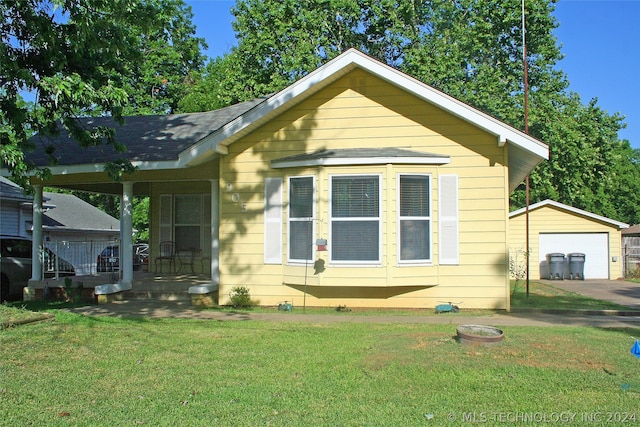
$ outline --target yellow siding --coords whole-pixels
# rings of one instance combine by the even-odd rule
[[[232,286],[249,286],[252,294],[262,304],[274,304],[287,300],[299,306],[304,296],[301,286],[305,285],[323,289],[306,295],[306,304],[320,306],[371,306],[432,308],[441,301],[464,301],[463,307],[508,308],[507,247],[507,216],[508,202],[506,148],[499,147],[497,138],[362,71],[354,71],[230,146],[228,155],[222,157],[220,188],[225,189],[228,183],[234,190],[221,193],[221,277],[220,300],[224,305]],[[288,201],[287,180],[289,176],[314,175],[316,180],[316,238],[329,238],[329,177],[336,174],[374,174],[382,176],[382,263],[373,267],[331,265],[326,252],[317,252],[317,258],[326,262],[324,271],[316,272],[312,263],[307,267],[287,264],[287,210],[283,210],[283,265],[264,265],[262,260],[264,227],[264,180],[268,177],[283,177],[283,201]],[[432,262],[428,265],[399,265],[397,258],[396,182],[398,173],[431,174]],[[279,170],[269,168],[271,160],[326,149],[393,147],[450,156],[450,163],[443,165],[379,165],[300,168]],[[459,179],[460,266],[440,266],[438,262],[438,177],[442,174],[457,174]],[[326,297],[326,288],[333,288],[340,297]],[[358,295],[358,286],[366,290],[366,297]]]
[[[536,280],[540,279],[539,241],[539,233],[609,233],[609,279],[614,280],[622,276],[621,233],[617,227],[586,217],[550,206],[545,206],[529,211],[530,274],[530,278]],[[510,238],[509,250],[512,257],[523,259],[526,246],[526,217],[524,213],[513,217],[509,220]],[[617,262],[612,261],[614,257],[618,258]]]

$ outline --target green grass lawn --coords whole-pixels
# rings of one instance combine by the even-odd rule
[[[0,332],[0,425],[94,426],[137,425],[168,426],[256,426],[265,425],[288,426],[365,426],[470,425],[473,416],[479,425],[536,425],[516,420],[515,416],[570,421],[564,425],[622,425],[622,422],[606,423],[610,416],[640,422],[640,392],[621,390],[623,383],[640,389],[640,362],[629,351],[640,329],[607,329],[568,327],[505,327],[505,341],[491,346],[477,346],[457,343],[453,325],[334,323],[330,324],[248,321],[134,320],[87,317],[56,310],[56,321],[11,328]]]

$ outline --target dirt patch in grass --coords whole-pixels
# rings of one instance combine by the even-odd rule
[[[370,350],[363,362],[367,369],[376,371],[392,364],[408,365],[418,363],[423,363],[433,367],[454,365],[462,368],[483,367],[515,366],[551,369],[567,369],[581,371],[599,370],[604,371],[614,371],[609,352],[613,349],[582,345],[580,335],[558,333],[541,342],[538,337],[532,338],[523,330],[505,330],[505,341],[491,345],[475,344],[462,344],[457,341],[454,333],[442,327],[438,331],[414,332],[387,335],[374,346]]]

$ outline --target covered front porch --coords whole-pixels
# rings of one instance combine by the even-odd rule
[[[46,181],[32,180],[34,191],[32,277],[23,295],[25,299],[37,299],[51,296],[51,289],[63,296],[65,285],[64,278],[43,280],[40,252],[44,246],[42,229],[43,197],[43,186],[105,194],[117,195],[120,200],[120,233],[116,271],[103,273],[105,265],[96,265],[94,254],[88,258],[92,268],[76,269],[76,275],[81,270],[83,275],[72,277],[65,287],[75,289],[81,284],[83,298],[101,303],[108,302],[114,298],[189,299],[189,287],[208,285],[210,289],[217,289],[219,281],[219,233],[219,180],[215,178],[217,174],[217,162],[212,162],[198,167],[180,169],[169,174],[161,170],[139,170],[119,182],[114,182],[104,173],[56,174]],[[138,265],[134,265],[133,214],[137,195],[150,197],[149,219],[148,271],[137,271]],[[166,243],[172,244],[172,251],[169,255],[163,249]],[[109,258],[107,267],[111,266]]]
[[[58,279],[52,278],[41,280],[31,280],[24,293],[24,300],[64,300],[76,298],[89,303],[103,303],[115,300],[132,300],[189,301],[193,298],[189,292],[189,288],[212,284],[209,275],[188,272],[175,274],[163,274],[145,271],[134,271],[130,288],[121,284],[118,272],[100,273],[92,275],[78,276],[72,276]],[[99,291],[113,285],[117,285],[120,287],[113,287],[114,292],[106,293]]]

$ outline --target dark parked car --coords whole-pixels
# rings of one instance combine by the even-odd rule
[[[27,286],[32,274],[32,241],[23,237],[15,236],[0,236],[0,301],[11,299],[22,299],[22,289]],[[71,275],[75,274],[73,266],[67,261],[58,257],[48,249],[46,249],[43,268],[45,277],[50,277],[55,274],[56,262],[57,257],[58,274]]]
[[[98,255],[97,262],[97,272],[108,272],[119,271],[119,245],[109,245]],[[133,262],[134,270],[140,270],[142,266],[148,264],[148,244],[133,244]]]

